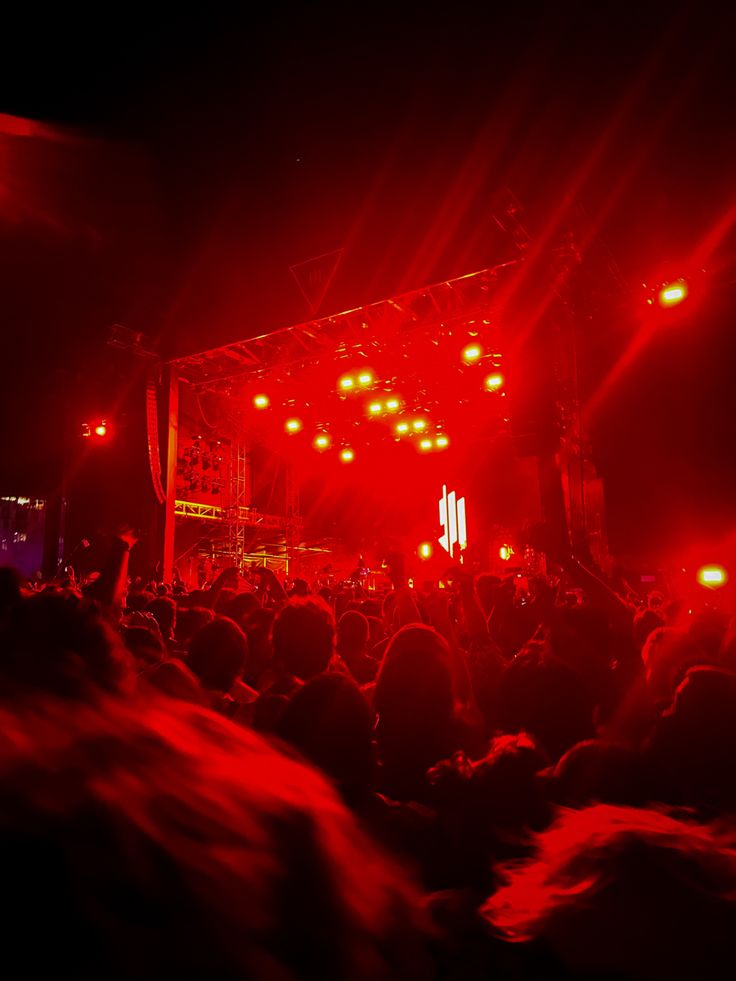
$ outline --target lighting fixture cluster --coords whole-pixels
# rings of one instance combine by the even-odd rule
[[[474,341],[465,346],[461,353],[461,362],[465,365],[482,364],[493,369],[483,378],[483,390],[504,395],[505,377],[499,369],[502,355],[498,353],[486,354],[484,349],[480,342]]]
[[[397,412],[401,407],[401,402],[396,396],[392,396],[382,401],[378,400],[371,401],[367,408],[367,414],[371,417],[375,418],[380,416]]]
[[[347,374],[342,376],[339,380],[338,385],[338,389],[341,393],[346,394],[356,390],[364,390],[373,386],[374,382],[374,376],[371,370],[364,370],[351,374]]]
[[[650,294],[647,299],[648,306],[658,306],[667,309],[678,305],[688,298],[689,290],[688,282],[683,278],[665,282],[661,282],[652,289],[643,284],[644,288],[650,289]]]
[[[109,425],[107,419],[100,419],[91,423],[87,422],[82,423],[81,430],[81,436],[85,438],[90,438],[93,436],[102,439],[109,435]]]
[[[205,439],[202,435],[195,436],[189,445],[183,447],[177,463],[177,472],[185,484],[184,492],[188,494],[195,493],[217,495],[223,492],[225,481],[223,475],[223,459],[221,451],[221,441],[217,439]]]
[[[428,419],[420,415],[405,414],[410,407],[404,398],[390,392],[374,390],[383,385],[372,368],[354,369],[338,376],[336,386],[338,397],[343,401],[355,395],[364,395],[373,390],[362,405],[365,419],[390,423],[396,441],[406,438],[412,439],[418,451],[424,453],[445,450],[450,444],[449,437],[435,426],[430,427]],[[505,377],[500,369],[502,354],[487,349],[472,329],[465,337],[465,343],[460,352],[460,361],[471,373],[479,371],[478,382],[483,391],[504,397]],[[317,452],[323,453],[331,449],[335,438],[318,426],[313,432],[312,445]],[[286,436],[295,436],[303,431],[307,423],[296,415],[288,415],[280,423]],[[273,408],[272,395],[260,390],[251,396],[253,409],[262,412]],[[341,440],[341,454],[346,463],[354,459],[354,451]],[[278,403],[293,412],[296,403],[293,399]]]

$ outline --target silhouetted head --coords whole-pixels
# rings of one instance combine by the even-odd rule
[[[357,685],[347,676],[338,673],[328,674],[311,679],[292,696],[277,726],[277,734],[300,751],[308,759],[334,780],[346,800],[350,803],[357,801],[371,789],[374,776],[374,761],[372,741],[373,722],[370,710]]]
[[[186,607],[178,611],[175,633],[176,639],[179,645],[186,647],[196,633],[214,619],[214,614],[211,609],[204,607]]]
[[[649,608],[639,612],[635,617],[633,626],[635,643],[638,649],[641,650],[650,634],[657,629],[665,626],[665,620],[660,608],[657,609]]]
[[[454,707],[454,693],[449,650],[445,640],[432,628],[420,625],[402,627],[389,642],[377,679],[374,697],[374,707],[378,717],[376,732],[380,755],[385,772],[396,786],[395,792],[411,793],[417,782],[423,780],[426,769],[453,750],[451,731]]]
[[[133,625],[121,627],[121,633],[124,644],[139,664],[139,668],[159,663],[167,657],[167,649],[161,637],[160,633],[145,626]]]
[[[6,698],[11,691],[36,690],[70,698],[88,698],[97,691],[117,692],[126,690],[132,679],[133,660],[119,637],[99,614],[95,605],[71,593],[45,592],[22,600],[9,614],[0,645],[0,690],[4,690]]]
[[[367,619],[362,613],[355,610],[348,610],[341,616],[337,626],[337,632],[336,645],[338,654],[342,656],[358,655],[365,652],[368,644],[369,632],[369,624]]]
[[[146,606],[146,612],[150,613],[157,621],[159,625],[163,639],[167,642],[173,639],[176,625],[176,621],[177,611],[176,602],[167,595],[163,595],[155,598]]]
[[[325,981],[422,978],[428,974],[415,893],[395,867],[381,855],[319,774],[275,751],[253,733],[230,724],[207,711],[169,699],[154,697],[70,705],[55,699],[35,702],[17,713],[0,707],[0,855],[5,890],[13,897],[3,917],[3,956],[29,977],[62,976],[84,981],[176,978],[198,981],[319,978]]]
[[[260,604],[258,598],[254,592],[239,592],[229,602],[223,613],[242,627],[245,619],[256,610],[260,608]]]
[[[225,617],[217,617],[197,632],[192,639],[189,650],[188,665],[201,682],[202,686],[209,691],[228,693],[234,682],[242,677],[248,656],[248,643],[245,635],[235,622]]]
[[[649,791],[638,752],[626,746],[619,746],[594,739],[580,742],[567,751],[554,768],[550,790],[551,797],[558,803],[570,806],[579,806],[600,802],[640,806],[647,802]]]
[[[700,977],[722,981],[733,976],[732,940],[736,926],[736,850],[732,834],[697,825],[658,811],[599,805],[581,811],[563,811],[557,823],[537,837],[534,857],[500,870],[506,883],[487,902],[481,912],[499,936],[516,944],[535,941],[558,958],[561,976],[627,979],[634,981],[675,981]]]
[[[295,677],[305,681],[326,670],[334,652],[335,626],[332,611],[319,597],[298,598],[294,596],[278,613],[273,624],[272,637],[273,653],[278,664]]]

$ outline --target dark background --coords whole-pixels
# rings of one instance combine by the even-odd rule
[[[1,493],[49,494],[65,472],[77,496],[77,520],[95,526],[125,517],[143,524],[155,511],[146,475],[143,398],[135,361],[105,348],[107,327],[116,322],[147,333],[165,355],[194,351],[306,319],[309,313],[287,267],[335,248],[345,248],[344,260],[319,312],[330,313],[501,261],[515,252],[492,218],[495,192],[509,186],[522,203],[532,242],[547,232],[554,243],[572,229],[585,252],[583,357],[589,396],[642,328],[642,283],[707,267],[691,306],[652,338],[598,403],[591,424],[597,463],[606,480],[613,551],[650,554],[729,534],[736,518],[734,495],[736,428],[733,231],[725,218],[735,203],[734,18],[715,4],[490,4],[484,5],[269,5],[267,10],[161,17],[129,7],[89,14],[18,15],[5,22],[0,111],[38,124],[0,119],[0,306],[3,334],[0,454]],[[95,455],[76,438],[79,422],[97,413],[114,419],[115,439]],[[722,233],[704,253],[697,248],[722,220]]]

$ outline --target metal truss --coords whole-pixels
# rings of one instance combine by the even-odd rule
[[[277,368],[306,364],[329,352],[347,351],[358,344],[367,347],[380,344],[395,333],[427,328],[458,318],[468,318],[490,310],[501,277],[517,269],[522,259],[506,263],[338,314],[293,326],[172,361],[181,379],[197,390],[222,392],[229,381],[246,376],[256,377]]]
[[[218,505],[176,500],[174,512],[176,517],[197,519],[212,522],[232,522],[236,520],[244,527],[283,531],[287,525],[287,519],[283,516],[265,514],[254,508],[246,507],[239,507],[235,509],[224,508]]]

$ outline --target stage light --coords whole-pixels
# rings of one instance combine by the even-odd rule
[[[683,279],[675,282],[666,284],[660,288],[658,295],[659,304],[664,307],[674,306],[686,299],[688,292],[687,285]]]
[[[719,588],[727,583],[727,572],[723,567],[716,565],[702,566],[698,571],[697,576],[698,582],[702,585],[712,589]]]
[[[376,415],[381,413],[383,407],[380,402],[374,402],[369,405],[369,413]]]
[[[503,387],[504,381],[504,376],[500,373],[493,373],[485,377],[484,384],[486,390],[492,391],[496,391]]]
[[[339,383],[339,387],[344,390],[349,390],[353,388],[355,384],[354,379],[350,376],[345,376],[340,379]]]
[[[95,426],[94,432],[98,437],[103,438],[107,435],[108,430],[106,421],[103,420]]]
[[[449,444],[449,440],[447,436],[441,435],[436,438],[435,442],[435,446],[440,449],[446,448]]]
[[[259,394],[254,396],[253,400],[253,404],[256,409],[265,409],[269,407],[270,403],[269,397],[264,394]]]
[[[361,386],[370,386],[373,382],[373,375],[369,372],[362,372],[358,377],[358,381]]]
[[[398,399],[390,399],[386,401],[385,406],[386,410],[390,412],[396,411],[400,408],[400,403]]]
[[[482,357],[483,351],[482,347],[478,344],[470,344],[463,349],[462,357],[465,362],[473,362]]]
[[[412,424],[412,428],[417,432],[423,432],[426,428],[426,420],[420,419],[415,419]]]
[[[284,427],[287,433],[296,433],[302,430],[302,423],[300,419],[296,418],[291,418],[286,421]]]
[[[418,554],[421,559],[426,560],[431,558],[433,551],[431,543],[426,542],[419,545],[418,550]]]
[[[423,451],[427,451],[432,450],[433,444],[431,439],[422,439],[419,443],[419,448]]]
[[[324,450],[330,447],[330,437],[324,433],[319,433],[315,438],[313,444],[316,449],[320,450]]]
[[[509,561],[515,553],[513,548],[509,544],[505,544],[500,546],[499,551],[499,558],[503,561]]]
[[[406,422],[399,422],[395,428],[396,433],[400,435],[405,434],[409,431],[409,424]]]
[[[345,463],[349,463],[353,461],[355,456],[354,451],[350,448],[345,447],[340,454],[341,460]]]

